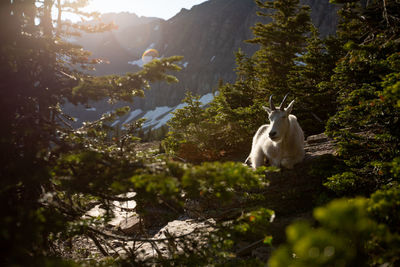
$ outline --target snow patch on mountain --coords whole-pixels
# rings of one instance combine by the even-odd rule
[[[173,107],[163,106],[157,107],[144,113],[141,109],[137,109],[130,112],[128,116],[122,124],[122,125],[141,118],[145,118],[146,120],[144,124],[143,123],[143,128],[148,128],[157,129],[161,127],[167,123],[173,116],[173,112],[179,109],[181,109],[187,106],[187,103],[182,103]],[[210,103],[214,98],[214,93],[209,93],[203,96],[198,100],[202,103],[202,107],[203,107]],[[121,120],[117,120],[112,123],[113,127],[119,124]]]
[[[166,124],[174,115],[173,114],[176,110],[184,108],[188,104],[182,103],[173,108],[170,112],[163,117],[158,120],[157,124],[152,128],[156,129],[159,128]]]
[[[123,123],[124,124],[128,123],[134,119],[135,118],[139,116],[143,111],[140,109],[136,109],[138,110],[135,110],[131,112],[130,113],[128,117]],[[113,124],[112,126],[114,126]]]
[[[143,116],[146,120],[144,124],[143,125],[144,128],[152,127],[157,128],[161,127],[163,125],[160,125],[158,126],[160,120],[170,112],[173,108],[165,106],[161,106],[163,107],[157,107],[156,109],[149,111],[145,114]],[[157,126],[159,127],[154,127]]]
[[[113,127],[117,125],[120,121],[121,120],[117,120],[111,124],[111,127]]]
[[[202,96],[199,100],[203,105],[204,106],[210,103],[214,98],[214,94],[213,93],[209,93],[207,94]]]
[[[158,107],[154,110],[147,112],[143,117],[148,119],[144,125],[143,126],[144,128],[151,127],[155,129],[159,128],[166,124],[173,116],[173,112],[174,112],[179,109],[181,109],[187,106],[187,104],[186,103],[182,103],[174,107],[168,107],[164,106],[162,107]],[[202,104],[202,108],[208,104],[214,99],[214,94],[212,93],[208,93],[200,98],[199,100]]]

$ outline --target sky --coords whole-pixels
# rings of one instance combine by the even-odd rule
[[[129,12],[137,14],[138,16],[155,17],[166,19],[168,19],[172,17],[176,14],[183,8],[189,9],[193,6],[202,3],[208,0],[90,0],[89,5],[85,10],[90,11],[97,11],[101,13],[130,11]]]

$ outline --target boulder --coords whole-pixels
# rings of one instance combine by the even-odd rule
[[[116,200],[112,202],[111,209],[111,213],[113,214],[113,218],[108,222],[108,226],[109,226],[115,230],[119,230],[126,234],[132,234],[140,229],[140,220],[139,215],[135,211],[137,203],[132,198],[137,194],[134,192],[128,192],[116,196]],[[98,204],[88,211],[83,216],[84,219],[94,218],[105,215],[107,211],[103,209],[101,204]]]
[[[187,251],[199,250],[204,246],[208,246],[208,236],[215,228],[215,222],[213,219],[203,220],[198,220],[188,219],[183,217],[183,218],[176,220],[170,222],[153,235],[148,237],[146,241],[130,241],[124,244],[124,246],[120,246],[115,249],[118,253],[118,256],[122,258],[129,258],[129,251],[134,252],[137,259],[143,262],[153,262],[154,265],[160,260],[171,259],[173,255],[185,253]]]

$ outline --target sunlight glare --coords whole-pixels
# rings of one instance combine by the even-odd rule
[[[137,14],[138,16],[155,17],[166,19],[170,18],[176,14],[183,8],[190,9],[194,5],[196,5],[206,1],[206,0],[140,0],[91,0],[88,6],[84,9],[87,11],[97,11],[101,13],[118,12],[129,12]]]

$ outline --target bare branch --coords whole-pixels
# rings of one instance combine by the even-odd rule
[[[126,241],[149,242],[162,242],[173,239],[181,239],[183,238],[194,234],[202,229],[208,228],[208,226],[202,226],[204,227],[199,227],[188,233],[178,236],[162,238],[134,238],[118,235],[103,232],[94,228],[90,227],[87,229],[90,231],[97,234],[101,235],[105,237],[121,240]]]
[[[106,251],[105,250],[97,239],[96,237],[93,233],[89,232],[88,231],[87,235],[91,240],[92,238],[92,240],[96,246],[103,255],[104,256],[109,256],[108,252]]]

